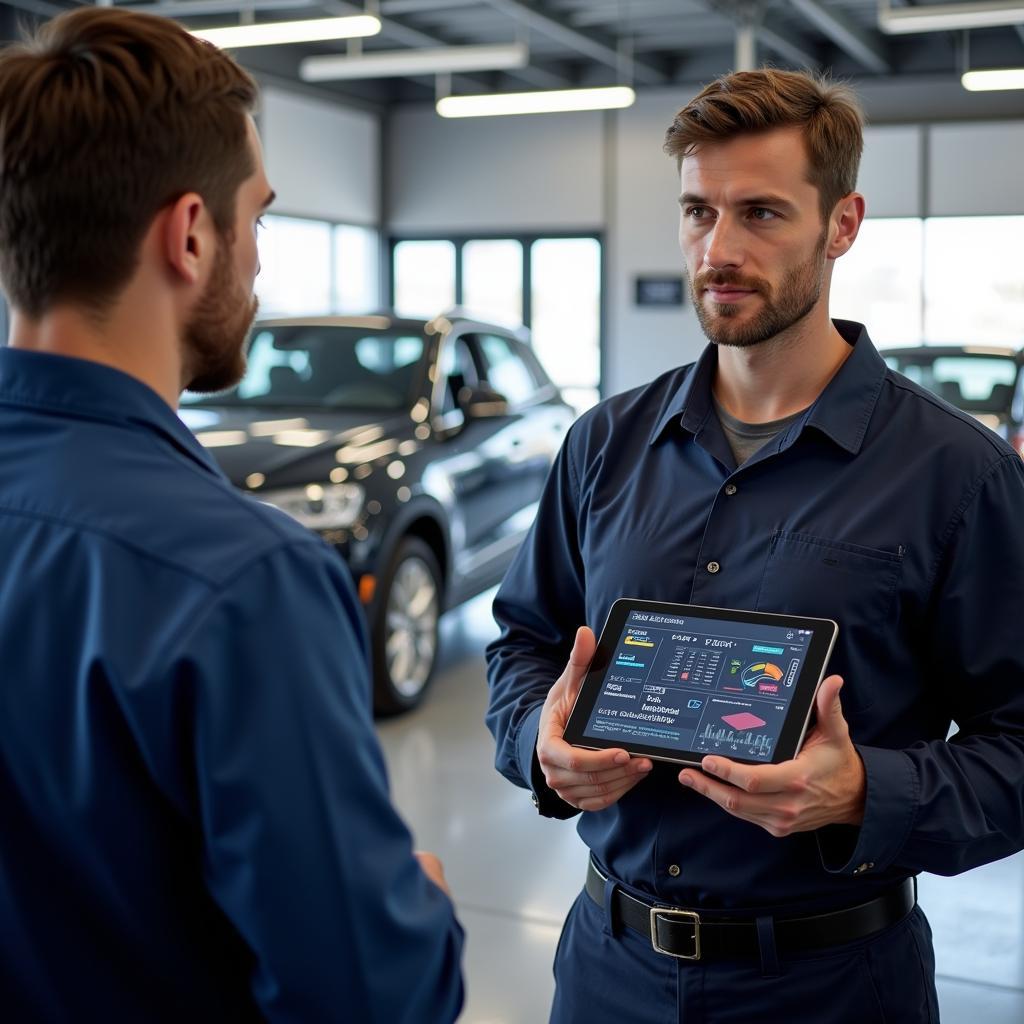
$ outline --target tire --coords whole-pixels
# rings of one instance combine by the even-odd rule
[[[420,703],[432,678],[437,659],[442,588],[440,567],[431,548],[420,538],[408,537],[401,541],[386,571],[378,584],[376,607],[371,633],[374,686],[374,711],[381,715],[396,715],[412,709]]]

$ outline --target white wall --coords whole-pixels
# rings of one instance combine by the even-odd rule
[[[403,108],[392,116],[388,130],[388,229],[392,234],[567,230],[601,232],[606,246],[605,391],[610,394],[645,382],[663,370],[695,358],[705,343],[687,299],[684,310],[636,308],[633,299],[636,275],[673,275],[683,271],[676,241],[678,185],[672,160],[661,152],[663,134],[677,109],[696,93],[696,86],[642,92],[633,108],[611,113],[442,122],[430,107]],[[867,197],[868,215],[882,217],[1024,212],[1024,120],[954,124],[869,124],[858,184]],[[913,91],[903,84],[889,94],[875,85],[867,98],[869,121],[874,108],[903,119]],[[957,113],[964,116],[975,99],[958,99]]]
[[[447,120],[438,116],[432,106],[400,108],[388,121],[388,226],[393,234],[439,231],[445,232],[523,230],[591,230],[603,222],[602,201],[604,170],[600,113]]]
[[[262,89],[259,121],[268,178],[277,195],[273,213],[333,220],[375,227],[381,220],[380,120],[375,115],[342,107],[330,102],[269,86]]]

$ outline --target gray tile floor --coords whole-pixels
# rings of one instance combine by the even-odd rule
[[[584,849],[570,824],[538,818],[525,792],[512,787],[493,770],[493,743],[482,721],[486,695],[482,649],[495,632],[488,593],[443,618],[443,664],[423,707],[409,716],[377,723],[390,768],[393,796],[413,831],[418,846],[441,855],[468,939],[466,955],[467,1003],[459,1024],[544,1024],[553,989],[550,967],[563,916],[580,888],[586,863]],[[1020,855],[955,878],[921,877],[920,896],[935,936],[943,1024],[1020,1024],[1024,1021],[1024,856]]]

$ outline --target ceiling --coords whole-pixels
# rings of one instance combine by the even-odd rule
[[[368,4],[323,0],[153,0],[117,5],[174,17],[193,28],[235,24],[241,20],[272,21],[373,12],[384,22],[382,34],[360,42],[364,53],[472,44],[527,42],[531,63],[520,70],[452,76],[451,89],[455,93],[529,90],[631,82],[639,89],[705,81],[736,66],[738,27],[747,26],[755,41],[757,62],[792,68],[813,67],[861,83],[929,78],[956,82],[968,63],[973,67],[1024,66],[1024,24],[998,28],[887,35],[878,28],[878,0],[514,0],[371,0]],[[383,110],[394,104],[433,100],[437,86],[433,76],[321,83],[314,90],[339,95],[366,107]],[[315,54],[346,53],[347,43],[337,42],[251,48],[235,51],[239,60],[265,80],[299,84],[299,60]],[[72,0],[0,0],[0,38],[16,39],[18,27],[78,5]]]

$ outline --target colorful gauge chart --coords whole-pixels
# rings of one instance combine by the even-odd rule
[[[760,662],[747,666],[743,671],[741,676],[742,686],[752,689],[763,683],[767,683],[774,687],[782,680],[784,673],[782,668],[770,662]]]

